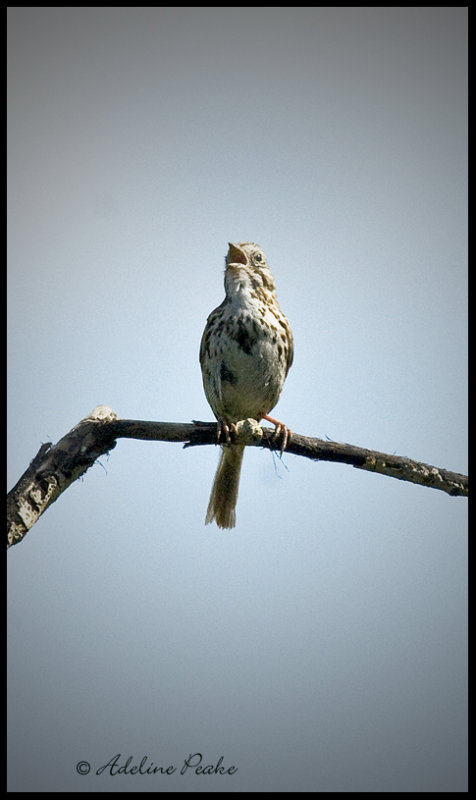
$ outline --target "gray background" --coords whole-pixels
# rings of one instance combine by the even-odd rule
[[[223,299],[223,265],[228,241],[253,240],[262,246],[274,271],[280,303],[293,325],[296,358],[275,414],[297,432],[392,452],[462,472],[466,470],[466,8],[21,8],[9,8],[9,486],[14,484],[43,441],[56,441],[100,402],[124,417],[176,421],[213,418],[201,386],[197,349],[207,314]],[[245,453],[236,530],[223,533],[203,522],[218,455],[213,447],[182,450],[180,445],[120,441],[116,449],[69,489],[9,555],[9,789],[13,791],[464,791],[466,787],[466,500],[345,467],[254,450]],[[114,755],[178,769],[172,776],[94,774]],[[238,766],[234,776],[178,774],[185,757],[197,751],[206,763]],[[87,777],[75,772],[82,759],[92,766]]]

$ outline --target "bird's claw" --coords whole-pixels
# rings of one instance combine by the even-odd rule
[[[217,422],[217,444],[223,444],[230,445],[235,437],[236,435],[236,425],[233,423],[228,423],[225,417],[220,417]]]
[[[274,443],[278,443],[281,438],[281,445],[280,450],[281,454],[283,453],[291,439],[292,435],[291,429],[283,423],[267,415],[263,415],[262,419],[265,419],[270,422],[275,426],[275,430],[273,434],[272,439]]]

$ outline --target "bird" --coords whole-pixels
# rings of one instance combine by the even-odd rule
[[[267,420],[275,426],[275,437],[281,440],[281,452],[291,437],[291,430],[281,422],[268,415],[278,401],[287,375],[293,361],[294,347],[291,328],[277,301],[274,278],[261,247],[252,242],[230,243],[225,260],[225,299],[208,317],[200,344],[200,361],[204,392],[217,420],[217,442],[221,442],[221,452],[207,510],[205,525],[215,521],[220,529],[232,529],[236,523],[236,508],[244,445],[233,443],[236,422],[244,419]]]

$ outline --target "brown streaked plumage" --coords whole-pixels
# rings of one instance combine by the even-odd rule
[[[225,439],[211,493],[205,524],[215,521],[223,529],[235,527],[235,511],[244,446],[231,444],[230,430],[237,421],[250,417],[257,420],[268,419],[276,426],[276,435],[282,435],[282,450],[291,434],[288,428],[268,415],[279,399],[285,379],[293,360],[293,338],[289,323],[281,311],[276,298],[274,279],[263,252],[259,246],[250,242],[229,245],[225,269],[225,299],[208,317],[200,347],[200,360],[204,388],[207,399],[218,421],[218,431]]]

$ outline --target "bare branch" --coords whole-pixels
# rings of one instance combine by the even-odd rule
[[[114,448],[119,438],[129,438],[156,441],[185,442],[184,447],[217,444],[217,424],[212,422],[173,423],[118,419],[116,413],[106,406],[98,406],[55,445],[43,444],[26,471],[7,497],[7,547],[19,542],[45,510],[79,477],[101,456]],[[344,444],[294,434],[285,452],[317,460],[344,463],[362,469],[444,491],[453,496],[468,496],[468,480],[467,476],[402,457]],[[260,427],[255,420],[248,419],[237,423],[236,443],[276,450],[280,450],[280,443],[275,439],[274,430]]]

